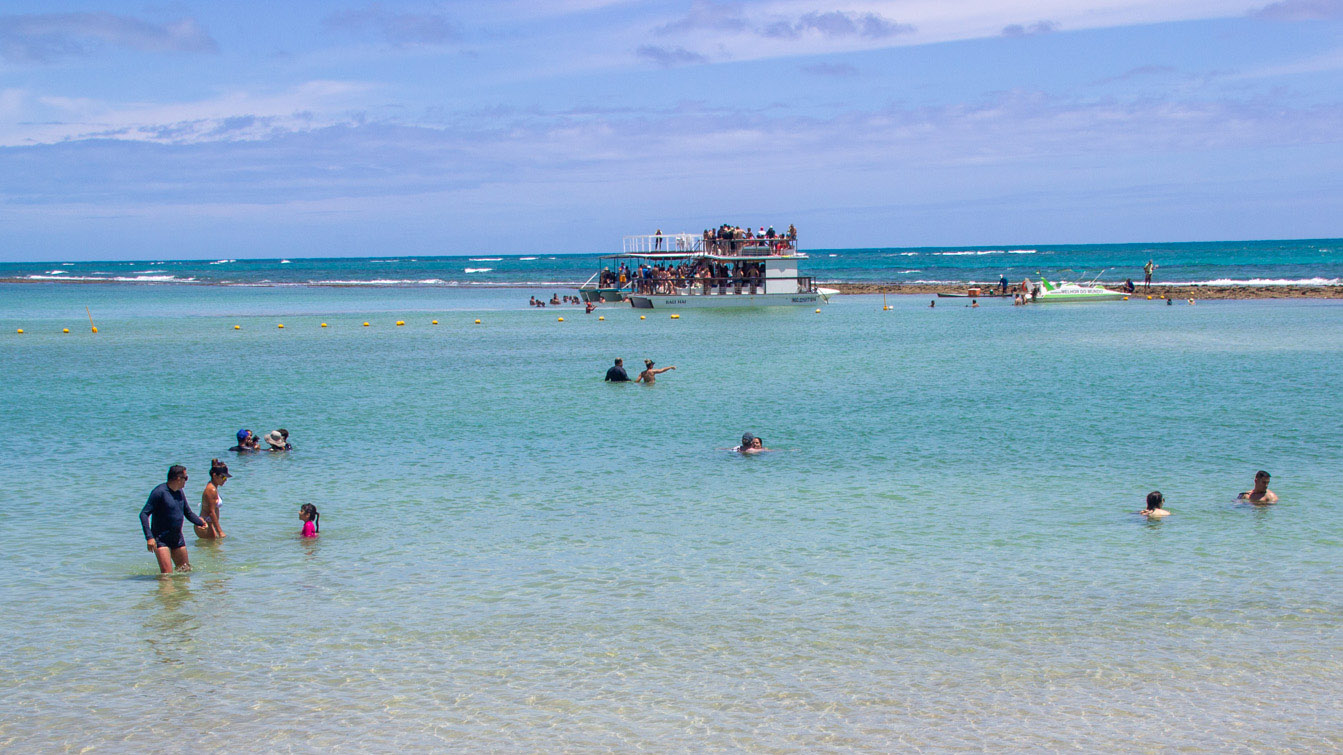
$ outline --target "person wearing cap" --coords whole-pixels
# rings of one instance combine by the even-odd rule
[[[217,539],[225,537],[220,521],[219,509],[222,504],[222,498],[217,490],[231,477],[226,464],[216,459],[211,460],[210,480],[206,485],[202,495],[201,506],[201,517],[204,521],[205,525],[195,525],[194,530],[199,539]]]
[[[185,467],[180,465],[172,465],[168,471],[167,480],[153,489],[140,513],[140,519],[147,549],[155,555],[161,573],[166,574],[175,570],[185,572],[191,570],[188,553],[181,531],[184,518],[196,525],[204,526],[205,522],[192,511],[182,491],[188,479]]]
[[[1239,499],[1256,504],[1271,504],[1278,502],[1278,497],[1267,487],[1270,480],[1270,474],[1260,469],[1255,476],[1253,489],[1240,494]]]
[[[612,367],[608,369],[605,378],[605,382],[629,382],[630,380],[623,365],[623,359],[616,358]]]
[[[282,428],[270,432],[264,438],[269,447],[270,451],[274,452],[292,450],[292,446],[288,442],[288,431]]]
[[[259,450],[259,442],[255,435],[248,429],[240,429],[237,433],[237,444],[228,451],[239,452],[247,452]]]
[[[642,382],[646,384],[653,384],[656,380],[656,375],[663,373],[667,371],[676,369],[675,365],[665,368],[654,369],[654,361],[650,359],[645,359],[646,368],[638,377],[634,382]]]

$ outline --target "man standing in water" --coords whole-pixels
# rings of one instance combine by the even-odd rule
[[[605,378],[605,382],[629,382],[630,380],[623,366],[623,359],[616,358],[612,367],[608,369]]]
[[[183,492],[188,477],[184,466],[174,465],[168,470],[167,481],[154,488],[140,514],[147,550],[155,554],[161,574],[171,573],[175,566],[178,571],[190,571],[189,557],[181,531],[184,517],[197,526],[206,526],[205,522],[192,511]]]
[[[1270,480],[1270,473],[1261,470],[1256,473],[1252,490],[1241,493],[1239,498],[1255,504],[1270,504],[1278,502],[1278,497],[1267,486]]]
[[[635,382],[642,382],[646,384],[652,384],[657,381],[655,376],[670,370],[676,370],[675,366],[664,368],[654,369],[654,361],[649,359],[645,359],[646,368],[638,377]]]
[[[1144,266],[1145,289],[1150,290],[1154,269],[1157,267],[1152,259],[1149,259]]]

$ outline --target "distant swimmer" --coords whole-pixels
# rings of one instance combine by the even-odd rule
[[[935,308],[936,302],[936,300],[931,300],[930,303],[930,308]]]
[[[1162,518],[1170,515],[1169,511],[1163,508],[1164,501],[1164,497],[1162,493],[1158,491],[1153,491],[1147,495],[1146,502],[1146,509],[1138,513],[1149,518]]]
[[[197,537],[203,539],[219,539],[225,537],[220,521],[219,509],[222,504],[222,498],[217,490],[231,477],[227,465],[217,459],[212,459],[210,474],[210,480],[206,485],[202,495],[200,515],[205,522],[204,526],[194,526]]]
[[[623,359],[616,358],[612,367],[606,372],[605,379],[606,382],[629,382],[630,380],[623,365]]]
[[[1278,502],[1278,497],[1267,487],[1270,480],[1270,474],[1260,469],[1255,476],[1253,489],[1242,493],[1238,496],[1238,500],[1244,500],[1256,504],[1270,504]]]
[[[666,368],[662,368],[654,369],[654,361],[649,359],[645,359],[646,368],[638,377],[635,382],[642,382],[646,384],[653,384],[656,380],[656,375],[664,373],[668,371],[677,369],[674,365]]]
[[[140,513],[140,519],[148,550],[155,555],[161,573],[166,574],[175,570],[185,572],[191,570],[188,553],[181,531],[184,518],[199,526],[205,526],[205,522],[192,511],[183,492],[188,476],[184,466],[174,465],[168,470],[167,481],[154,488]]]
[[[293,446],[288,443],[289,434],[286,429],[280,428],[269,433],[265,436],[265,440],[268,445],[268,450],[275,452],[292,450]]]
[[[308,538],[314,538],[318,536],[320,529],[320,514],[312,503],[305,503],[300,508],[299,518],[303,523],[301,537]]]
[[[238,444],[228,450],[235,452],[250,452],[259,450],[259,442],[249,429],[239,429],[236,436]]]

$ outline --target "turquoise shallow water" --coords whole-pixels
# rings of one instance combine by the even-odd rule
[[[1343,306],[1331,301],[1222,301],[1170,307],[1144,301],[1053,307],[927,307],[927,298],[838,297],[818,315],[809,310],[659,313],[528,310],[518,290],[58,286],[0,285],[0,608],[0,747],[10,750],[350,750],[444,747],[478,750],[732,750],[1057,749],[1318,751],[1343,747],[1341,562]],[[159,579],[141,541],[136,512],[171,462],[187,464],[194,506],[209,464],[240,426],[290,429],[296,452],[231,459],[234,478],[223,489],[226,541],[189,542],[195,573]],[[651,388],[600,382],[612,356],[679,366]],[[1282,504],[1264,509],[1232,504],[1258,467],[1271,470]],[[297,506],[307,501],[321,508],[323,533],[315,543],[298,540]],[[1151,524],[1133,514],[1151,488],[1164,491],[1174,516]],[[746,429],[778,452],[742,459],[726,451]],[[88,334],[84,305],[93,307],[101,333]]]

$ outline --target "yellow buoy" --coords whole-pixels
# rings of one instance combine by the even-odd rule
[[[1129,300],[1129,296],[1124,296],[1123,299],[1124,301],[1128,301]]]
[[[439,324],[437,320],[433,320],[430,324],[435,325]]]
[[[17,334],[23,334],[24,332],[24,330],[20,328],[16,330]]]
[[[557,320],[559,322],[564,322],[564,318],[562,317],[558,317]]]
[[[367,322],[363,322],[363,327],[368,327],[371,325]]]
[[[277,327],[280,329],[283,329],[284,327],[284,325],[279,323]]]
[[[91,329],[92,333],[96,334],[97,333],[99,332],[97,327],[94,325]]]
[[[670,314],[670,319],[679,319],[679,314],[672,314],[671,316]]]
[[[68,328],[64,328],[62,332],[64,333],[68,333],[70,332]]]
[[[324,328],[328,327],[327,323],[321,323],[320,327]]]
[[[1146,298],[1148,300],[1152,300],[1152,296],[1151,295],[1147,295]]]
[[[398,320],[396,323],[397,326],[404,326],[404,321],[402,321]]]
[[[643,320],[647,319],[646,318],[646,316],[642,315],[640,315],[640,319]]]
[[[240,330],[240,326],[238,325],[234,325],[233,328],[235,330]]]
[[[821,310],[819,308],[815,310],[815,313],[819,314],[820,312],[821,314]]]
[[[481,320],[479,319],[474,320],[475,324],[481,324]]]
[[[604,316],[599,316],[599,321],[604,321]]]

